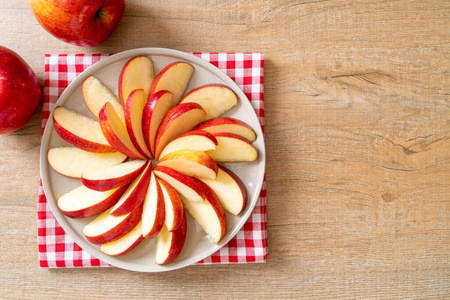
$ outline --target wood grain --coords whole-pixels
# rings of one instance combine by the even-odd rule
[[[125,15],[115,33],[103,44],[94,48],[81,48],[62,43],[43,30],[33,16],[26,1],[13,0],[0,2],[0,44],[16,50],[32,67],[43,84],[44,53],[113,53],[140,47],[164,47],[187,51],[249,51],[265,53],[265,94],[267,165],[268,229],[269,256],[266,264],[195,266],[162,274],[144,274],[115,269],[38,269],[36,238],[36,212],[39,178],[40,112],[24,128],[15,133],[0,137],[0,178],[4,183],[0,191],[0,298],[29,299],[63,296],[68,299],[89,298],[95,295],[114,298],[312,298],[445,299],[450,293],[449,179],[450,175],[450,97],[450,2],[437,0],[357,1],[334,0],[272,1],[181,1],[128,1]]]

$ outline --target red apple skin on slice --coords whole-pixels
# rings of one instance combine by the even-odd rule
[[[119,81],[118,88],[119,98],[123,106],[126,107],[126,103],[129,95],[133,90],[138,89],[143,89],[145,93],[146,97],[148,97],[152,84],[154,80],[154,69],[152,60],[150,58],[143,56],[138,56],[129,60],[124,66],[119,77]]]
[[[194,89],[184,96],[180,103],[194,102],[199,104],[203,107],[206,112],[205,120],[216,118],[220,116],[237,104],[238,100],[236,95],[228,86],[221,84],[208,84]]]
[[[119,216],[124,215],[132,211],[138,207],[143,202],[148,189],[150,180],[152,164],[148,163],[145,168],[139,176],[130,184],[128,188],[124,193],[119,200],[111,210],[110,214],[114,216]]]
[[[202,186],[197,183],[199,181],[194,178],[183,174],[182,173],[170,168],[162,166],[156,166],[153,171],[158,178],[162,179],[171,185],[175,190],[186,198],[190,201],[197,202],[202,202],[205,198],[202,188]]]
[[[186,104],[181,104],[174,107],[166,114],[161,123],[156,134],[155,143],[155,157],[157,160],[165,146],[174,139],[183,134],[189,131],[201,122],[205,116],[205,112],[199,104],[195,103],[184,103]]]
[[[108,142],[103,135],[101,128],[98,122],[73,111],[67,109],[63,107],[56,107],[53,112],[53,116],[54,128],[55,130],[61,138],[70,144],[80,149],[90,152],[102,153],[117,152]]]
[[[49,163],[52,168],[61,175],[73,178],[81,178],[82,172],[89,172],[114,166],[124,162],[127,158],[126,156],[118,152],[104,153],[99,153],[89,152],[73,147],[58,147],[49,149],[47,157]]]
[[[187,226],[186,215],[184,211],[183,212],[182,218],[179,227],[171,232],[167,230],[167,226],[164,226],[159,234],[156,238],[156,264],[160,265],[167,264],[174,261],[181,253],[184,246],[186,240],[187,230]]]
[[[211,238],[214,243],[218,243],[225,234],[227,230],[227,221],[224,209],[218,197],[210,187],[198,179],[197,178],[193,178],[202,188],[205,195],[205,201],[201,202],[192,202],[181,196],[181,198],[185,208],[203,229]]]
[[[238,119],[226,117],[222,117],[220,118],[216,118],[205,121],[196,126],[194,129],[199,130],[203,130],[209,132],[213,134],[216,133],[225,132],[237,134],[242,136],[252,142],[256,141],[256,135],[252,128],[246,123]]]
[[[172,92],[174,96],[173,101],[173,105],[177,105],[179,101],[184,93],[188,85],[194,71],[194,67],[186,62],[178,61],[168,65],[162,70],[158,74],[153,82],[152,86],[150,90],[150,94],[154,94],[161,90],[166,90]]]
[[[165,225],[170,232],[176,230],[180,225],[182,221],[184,212],[184,208],[180,198],[178,194],[174,188],[169,184],[165,181],[159,178],[158,179],[162,192],[165,204]]]
[[[243,137],[239,135],[233,133],[224,133],[213,133],[219,143],[217,147],[214,150],[206,151],[207,154],[212,157],[215,161],[222,162],[232,162],[255,161],[257,158],[257,151],[250,141]]]
[[[104,105],[105,103],[110,102],[113,106],[121,119],[125,122],[124,113],[122,105],[115,95],[99,80],[95,76],[90,76],[83,82],[82,89],[82,94],[86,105],[93,115],[98,119],[100,110]]]
[[[170,91],[160,90],[150,96],[144,108],[142,119],[142,129],[145,142],[152,155],[154,155],[154,145],[155,141],[156,133],[164,117],[167,113],[173,106],[173,95]]]
[[[131,158],[136,159],[146,159],[134,146],[128,134],[125,124],[120,119],[112,105],[109,102],[104,105],[100,111],[99,116],[100,126],[104,136],[112,147],[116,150]]]
[[[120,256],[126,254],[132,250],[141,243],[145,239],[142,235],[142,222],[139,222],[134,229],[133,229],[128,233],[122,237],[114,241],[100,245],[100,250],[104,253],[111,256]]]
[[[242,212],[245,208],[247,204],[247,192],[245,186],[239,177],[229,169],[222,165],[218,165],[219,171],[216,179],[214,180],[203,178],[198,178],[203,182],[213,189],[213,190],[219,198],[225,210],[235,215],[237,215]]]
[[[156,237],[161,230],[164,225],[165,221],[165,203],[163,194],[160,185],[152,171],[149,187],[145,196],[143,207],[142,222],[142,233],[144,237],[150,239]]]
[[[128,214],[122,216],[116,217],[111,215],[110,212],[111,209],[107,210],[98,216],[84,227],[83,232],[88,241],[94,244],[103,244],[111,242],[116,240],[122,237],[128,233],[141,221],[142,211],[142,205],[139,205],[136,209]]]
[[[128,161],[118,165],[103,169],[93,171],[82,174],[81,178],[81,182],[87,187],[93,190],[100,191],[105,191],[109,190],[126,185],[130,183],[138,177],[145,168],[148,163],[146,161],[138,160]]]
[[[138,89],[132,91],[129,95],[128,99],[126,103],[125,112],[125,120],[126,128],[130,137],[131,141],[135,147],[142,155],[148,159],[151,159],[152,156],[145,142],[143,134],[142,121],[144,108],[147,102],[147,98],[143,89]]]
[[[185,150],[195,150],[202,151],[213,150],[218,145],[218,141],[211,133],[201,130],[191,130],[171,141],[163,150],[160,155],[161,158],[168,154],[176,151]]]
[[[182,173],[188,176],[202,177],[211,179],[215,179],[217,175],[218,170],[217,163],[209,156],[205,152],[196,150],[182,150],[170,153],[160,159],[158,163],[159,166],[164,166],[169,167]]]
[[[58,206],[63,214],[71,218],[88,218],[99,214],[112,207],[126,190],[127,186],[125,186],[108,191],[102,192],[91,190],[83,185],[65,194],[58,199]]]

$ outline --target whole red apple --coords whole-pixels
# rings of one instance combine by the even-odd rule
[[[14,131],[25,125],[32,117],[38,109],[41,99],[41,90],[35,74],[28,64],[15,52],[5,47],[0,46],[0,134],[6,134]]]
[[[79,46],[88,47],[96,46],[104,42],[114,31],[122,18],[125,8],[125,0],[30,0],[31,9],[39,23],[50,33],[57,38],[67,43]]]

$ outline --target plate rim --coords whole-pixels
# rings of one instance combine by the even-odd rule
[[[193,265],[215,253],[229,242],[242,228],[252,213],[258,201],[264,180],[266,160],[264,134],[257,115],[250,101],[238,85],[223,71],[209,62],[190,53],[184,52],[178,50],[166,48],[145,47],[120,52],[113,54],[86,68],[83,72],[76,76],[72,82],[68,85],[58,99],[49,113],[48,117],[41,140],[40,153],[40,175],[46,200],[55,218],[69,237],[79,246],[90,255],[112,266],[132,271],[143,272],[163,272],[182,268]],[[53,196],[48,177],[43,175],[49,172],[49,165],[47,157],[47,153],[49,148],[49,140],[53,130],[54,130],[52,121],[54,108],[63,105],[67,101],[78,86],[78,84],[98,70],[101,70],[104,66],[129,57],[128,59],[139,55],[151,56],[152,55],[173,56],[185,61],[199,65],[216,75],[237,94],[241,102],[245,100],[252,109],[251,118],[253,123],[259,124],[255,130],[259,139],[261,137],[260,147],[258,147],[258,164],[261,169],[256,186],[255,193],[251,199],[246,213],[240,217],[239,221],[225,240],[221,240],[218,244],[211,244],[211,247],[202,258],[198,259],[189,258],[179,263],[174,262],[170,264],[161,266],[157,265],[157,269],[153,270],[137,267],[129,262],[123,261],[118,261],[119,265],[116,264],[114,257],[104,254],[92,246],[89,242],[84,240],[77,231],[73,230],[66,217],[60,211]]]

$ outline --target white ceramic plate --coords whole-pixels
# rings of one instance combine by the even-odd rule
[[[155,272],[166,271],[181,268],[195,263],[209,256],[218,250],[232,239],[244,224],[250,215],[258,199],[264,177],[265,165],[265,150],[263,136],[259,122],[254,110],[246,96],[232,80],[221,71],[209,63],[192,55],[174,50],[158,48],[142,48],[119,53],[104,59],[87,69],[74,80],[63,93],[57,102],[57,106],[63,106],[94,118],[84,103],[82,95],[82,84],[88,76],[93,75],[100,79],[107,87],[117,95],[118,77],[123,66],[130,59],[139,55],[145,55],[153,60],[156,75],[164,67],[170,63],[182,60],[194,65],[195,69],[187,91],[199,86],[210,83],[223,83],[230,87],[237,95],[239,99],[238,105],[224,115],[246,121],[253,128],[257,135],[254,145],[258,152],[258,158],[256,162],[236,163],[226,165],[239,176],[246,186],[248,194],[248,205],[238,217],[227,213],[228,231],[218,244],[213,244],[197,223],[188,215],[188,229],[185,246],[179,257],[172,263],[163,266],[155,265],[154,240],[145,240],[137,247],[123,256],[113,257],[103,254],[99,249],[99,245],[94,245],[87,241],[82,232],[83,227],[94,218],[82,219],[71,219],[62,214],[57,206],[57,199],[62,195],[80,185],[80,180],[68,178],[58,174],[50,167],[47,158],[48,150],[53,147],[69,145],[60,138],[54,130],[51,113],[43,135],[41,147],[40,162],[41,175],[44,189],[49,205],[56,218],[67,234],[85,251],[103,261],[117,267],[134,271],[149,272]]]

